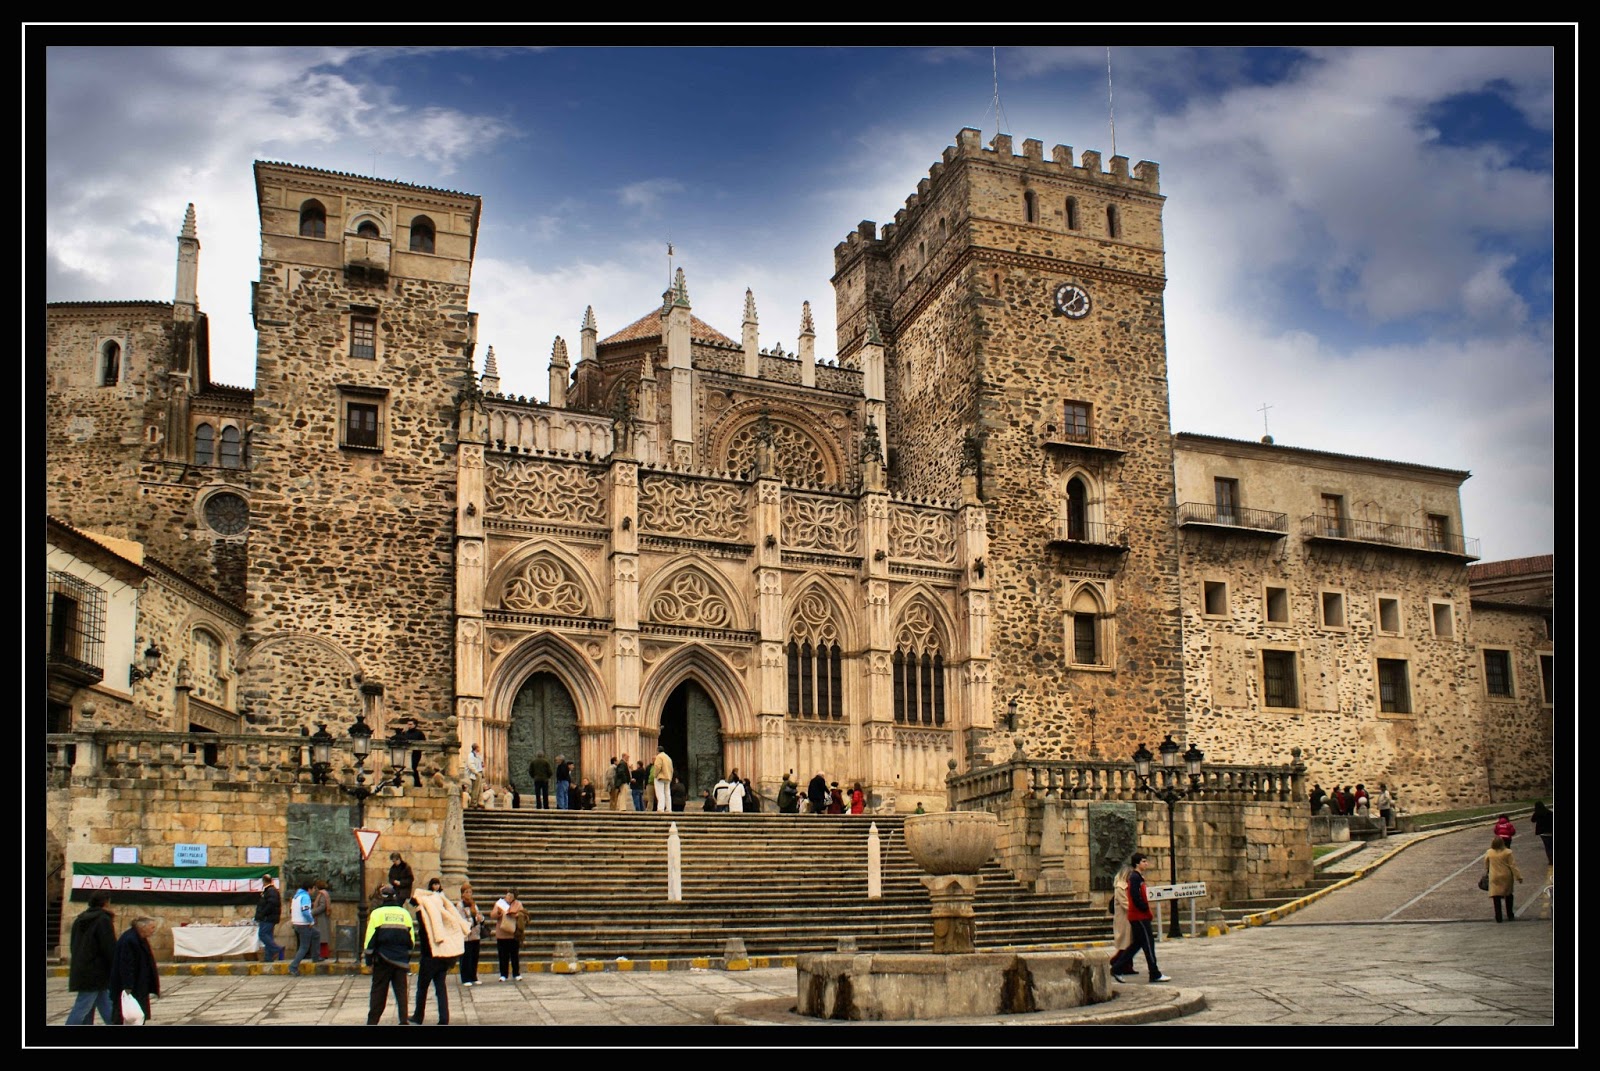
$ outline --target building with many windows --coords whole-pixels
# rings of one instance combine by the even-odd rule
[[[1284,762],[1298,745],[1313,780],[1391,784],[1407,807],[1480,800],[1549,783],[1549,719],[1550,638],[1537,613],[1478,597],[1458,497],[1465,472],[1171,432],[1167,397],[1162,212],[1157,165],[1013,141],[963,130],[889,225],[862,224],[834,249],[838,333],[830,356],[819,354],[808,307],[781,313],[796,343],[764,343],[753,293],[735,338],[695,317],[685,271],[629,325],[604,328],[588,310],[550,352],[548,403],[501,394],[493,349],[479,359],[470,285],[481,203],[472,195],[277,163],[255,165],[262,248],[251,308],[258,336],[254,389],[212,383],[206,320],[194,297],[200,244],[192,207],[181,228],[174,302],[63,303],[49,307],[48,506],[66,540],[96,556],[126,540],[145,552],[78,584],[138,587],[137,608],[108,614],[99,638],[104,680],[52,675],[52,728],[76,727],[148,641],[168,653],[109,707],[129,723],[188,733],[232,726],[293,735],[366,717],[380,734],[403,716],[482,748],[492,783],[521,783],[534,754],[576,756],[581,773],[602,771],[611,755],[672,753],[692,795],[735,766],[769,795],[786,773],[862,782],[880,807],[943,806],[945,775],[1009,753],[1016,735],[1032,756],[1120,757],[1171,732],[1219,762]],[[51,651],[87,663],[85,644],[51,616]]]

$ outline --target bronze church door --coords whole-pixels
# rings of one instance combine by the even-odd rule
[[[533,807],[533,784],[528,772],[529,763],[541,751],[550,761],[553,769],[557,754],[576,762],[578,758],[579,738],[575,705],[568,691],[554,675],[541,672],[533,675],[522,685],[513,704],[507,743],[507,758],[510,781],[525,798],[524,806]],[[550,787],[551,807],[556,802],[553,782]]]
[[[675,689],[664,704],[661,716],[660,745],[673,760],[674,768],[685,783],[687,809],[697,809],[701,806],[700,792],[709,789],[728,772],[724,767],[723,746],[718,712],[710,695],[695,681],[686,681]],[[741,771],[741,776],[751,776],[750,771]]]

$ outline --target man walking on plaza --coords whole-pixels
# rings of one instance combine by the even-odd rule
[[[270,962],[284,959],[285,949],[277,944],[273,936],[274,929],[281,919],[281,896],[274,883],[273,874],[267,873],[262,875],[262,886],[261,897],[257,905],[254,918],[258,926],[258,936],[263,948],[263,962]]]
[[[1124,975],[1131,974],[1135,954],[1143,950],[1146,959],[1150,983],[1171,981],[1170,977],[1161,972],[1157,964],[1153,931],[1151,926],[1152,914],[1146,894],[1146,884],[1143,874],[1150,859],[1142,853],[1135,852],[1130,858],[1131,869],[1128,875],[1128,895],[1127,915],[1131,930],[1132,943],[1113,958],[1110,965],[1111,974],[1117,982],[1125,981]]]
[[[90,894],[87,909],[74,920],[70,932],[70,962],[68,988],[78,994],[66,1021],[66,1025],[92,1025],[97,1009],[103,1025],[113,1024],[113,1012],[109,982],[116,942],[113,915],[108,908],[110,897],[108,891],[98,890]]]
[[[298,946],[296,955],[290,963],[290,974],[298,974],[300,965],[309,953],[314,964],[321,961],[320,946],[320,936],[312,911],[312,902],[309,879],[301,878],[291,902],[291,923],[296,934]]]
[[[386,1007],[390,988],[394,992],[400,1025],[408,1024],[408,977],[410,952],[415,942],[415,929],[410,913],[397,902],[395,887],[387,884],[379,888],[382,905],[371,913],[363,947],[367,964],[373,971],[367,1025],[377,1025]]]

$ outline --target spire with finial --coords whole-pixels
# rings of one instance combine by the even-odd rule
[[[672,299],[672,305],[690,308],[690,302],[686,286],[685,273],[681,267],[676,270]]]
[[[562,337],[558,336],[553,341],[551,358],[548,369],[549,404],[555,407],[565,407],[567,386],[569,381],[569,365],[567,345]]]
[[[492,345],[487,347],[484,368],[479,384],[481,390],[487,393],[500,393],[500,384],[495,353]]]
[[[581,330],[586,331],[596,331],[598,330],[592,306],[587,306],[582,323]]]
[[[194,205],[192,202],[188,204],[180,233],[180,238],[193,239],[197,237],[196,228],[196,218]]]
[[[752,290],[747,288],[745,299],[742,339],[744,358],[744,375],[751,377],[758,377],[760,373],[760,355],[758,337],[758,323],[755,303]]]
[[[801,385],[810,387],[815,385],[815,332],[809,300],[802,304],[802,317],[799,335],[798,358]]]

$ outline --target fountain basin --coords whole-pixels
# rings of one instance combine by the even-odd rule
[[[906,817],[903,829],[906,845],[915,862],[931,875],[976,874],[993,857],[998,830],[998,818],[987,811],[950,811]]]
[[[797,1014],[816,1018],[851,1021],[901,1021],[1062,1010],[1111,1000],[1110,951],[1091,949],[1069,952],[932,954],[813,954],[797,957]]]

